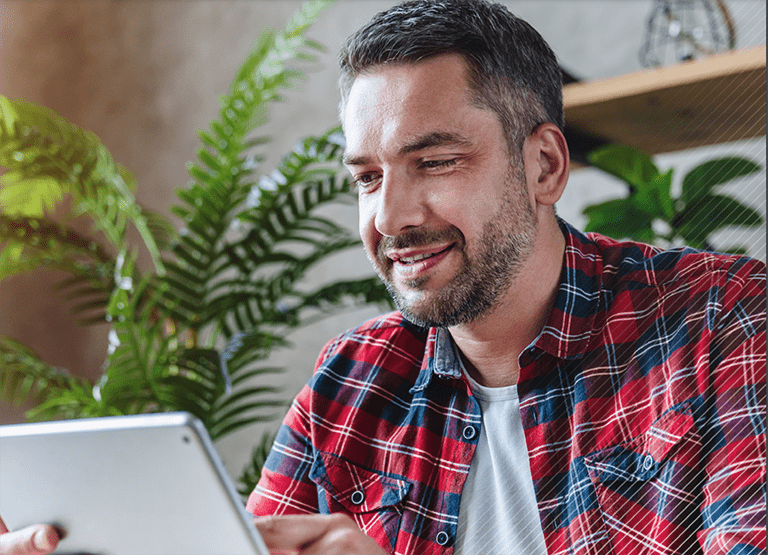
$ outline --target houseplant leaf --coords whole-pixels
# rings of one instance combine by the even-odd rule
[[[648,213],[638,208],[631,198],[622,198],[608,201],[586,207],[583,211],[588,220],[584,231],[595,232],[617,238],[631,238],[639,240],[647,237],[649,233],[653,233],[651,228],[652,218]]]
[[[95,231],[100,232],[107,241],[119,249],[124,242],[128,222],[132,223],[142,239],[159,273],[164,272],[159,250],[140,207],[133,196],[133,177],[126,169],[117,164],[95,135],[69,122],[51,110],[25,102],[1,97],[3,108],[0,112],[0,166],[8,170],[0,184],[5,189],[2,193],[3,208],[9,207],[8,215],[42,216],[41,210],[50,207],[66,193],[74,199],[71,217],[87,213],[92,219]],[[19,193],[19,187],[32,189],[25,195]],[[18,210],[25,205],[28,212],[22,214]]]
[[[9,216],[30,217],[42,217],[46,211],[52,211],[63,197],[62,188],[57,180],[49,176],[24,178],[19,172],[10,171],[0,177],[0,208],[4,214]]]
[[[713,232],[729,226],[750,226],[761,225],[764,221],[762,216],[753,209],[727,196],[708,194],[698,199],[682,216],[677,230],[690,245],[704,244]]]
[[[48,418],[95,416],[184,409],[201,418],[213,438],[220,438],[249,424],[273,419],[286,405],[271,376],[280,370],[266,361],[275,348],[286,346],[285,333],[307,321],[306,314],[324,315],[387,295],[381,282],[371,277],[328,284],[311,292],[303,281],[317,262],[360,243],[355,233],[315,211],[331,202],[351,202],[353,197],[341,163],[344,141],[339,129],[301,141],[270,174],[258,176],[266,139],[257,135],[257,127],[267,119],[267,106],[302,74],[291,65],[297,60],[310,60],[318,45],[302,36],[308,24],[327,1],[306,3],[286,30],[264,33],[247,57],[209,128],[198,133],[201,143],[195,161],[188,166],[191,185],[177,190],[179,202],[172,210],[182,223],[177,232],[162,215],[142,209],[133,197],[137,185],[131,173],[117,164],[98,139],[49,111],[0,97],[0,164],[22,151],[21,161],[10,169],[29,184],[36,179],[51,179],[73,198],[73,208],[61,222],[40,218],[19,218],[0,213],[0,244],[9,267],[16,271],[50,266],[68,273],[59,290],[84,320],[106,322],[111,326],[103,376],[96,382],[62,380],[59,386],[46,388],[29,417]],[[135,263],[137,249],[125,233],[132,222],[150,237],[163,265],[144,272]],[[17,377],[0,365],[0,381],[6,379],[8,396],[33,398],[37,381],[27,379],[21,366]],[[74,216],[93,216],[97,240],[74,233],[69,224]]]
[[[648,186],[652,179],[660,173],[650,156],[643,152],[625,145],[609,144],[592,151],[588,155],[589,162],[595,167],[620,179],[629,185],[631,189],[642,189]]]
[[[673,217],[674,213],[672,200],[670,195],[672,180],[673,170],[670,170],[664,174],[659,173],[655,175],[646,183],[641,187],[635,188],[630,194],[629,199],[636,210],[645,213],[650,220],[659,219],[669,220]]]
[[[708,194],[715,186],[726,183],[736,178],[752,174],[761,170],[761,166],[753,161],[739,157],[725,157],[708,161],[694,168],[685,175],[682,182],[682,189],[681,198],[687,204],[691,203]]]
[[[662,175],[654,164],[650,156],[634,149],[619,145],[608,145],[590,153],[589,158],[600,169],[623,180],[631,186],[628,198],[616,199],[586,207],[583,212],[589,219],[585,230],[599,232],[618,239],[627,237],[644,242],[655,243],[661,240],[663,245],[675,244],[681,240],[696,248],[711,249],[708,236],[718,229],[733,225],[752,226],[762,224],[763,218],[759,213],[727,196],[712,194],[713,188],[741,176],[750,174],[760,169],[760,165],[740,157],[726,157],[708,161],[691,170],[683,179],[681,197],[673,198],[671,194],[673,171],[672,167]],[[665,222],[669,230],[657,232],[651,224]]]

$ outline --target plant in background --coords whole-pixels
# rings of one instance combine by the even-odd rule
[[[268,140],[253,133],[267,118],[267,106],[301,74],[290,66],[293,60],[313,60],[312,50],[320,47],[304,37],[304,31],[328,1],[306,3],[284,31],[263,33],[247,56],[208,131],[198,132],[203,144],[190,166],[191,186],[177,190],[181,203],[172,209],[183,225],[177,231],[167,218],[142,208],[134,198],[136,183],[129,171],[117,164],[96,136],[75,126],[48,109],[0,97],[0,166],[7,170],[0,178],[0,278],[39,268],[62,269],[68,276],[60,286],[83,323],[110,323],[109,348],[100,380],[94,384],[45,363],[29,348],[0,335],[0,398],[15,402],[33,399],[36,405],[26,414],[29,419],[70,418],[182,410],[198,416],[215,440],[252,423],[272,419],[285,402],[264,377],[280,370],[264,363],[273,349],[286,346],[285,335],[308,319],[363,303],[390,304],[388,295],[376,277],[336,282],[314,291],[302,291],[302,280],[317,262],[359,243],[350,231],[317,213],[318,208],[331,202],[350,202],[353,198],[340,161],[344,141],[338,129],[299,143],[269,175],[256,176],[262,158],[257,149]],[[270,443],[268,436],[258,443],[241,479],[245,492],[257,481],[265,452]],[[144,272],[137,267],[137,246],[127,239],[130,227],[136,228],[152,260],[152,268]],[[89,216],[94,226],[88,237],[76,231],[72,220]],[[54,207],[67,214],[54,220],[49,214]]]
[[[710,239],[714,232],[729,226],[753,227],[763,224],[764,218],[753,209],[718,191],[718,187],[735,179],[760,171],[762,166],[752,161],[738,157],[726,157],[710,160],[694,168],[683,177],[681,191],[678,197],[672,197],[673,168],[661,173],[648,154],[623,145],[608,145],[591,152],[587,158],[595,167],[618,178],[628,185],[629,196],[589,206],[583,212],[589,221],[584,229],[617,238],[630,238],[638,241],[668,246],[684,244],[696,248],[713,250]],[[727,252],[742,253],[747,252],[743,247],[733,247]]]

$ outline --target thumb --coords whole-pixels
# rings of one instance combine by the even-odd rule
[[[55,549],[59,541],[59,534],[55,527],[48,525],[33,525],[14,532],[7,532],[3,533],[7,528],[0,518],[0,555],[42,555],[50,553]]]

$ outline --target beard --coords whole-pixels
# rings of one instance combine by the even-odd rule
[[[476,252],[468,251],[465,236],[454,226],[439,230],[415,228],[395,237],[383,237],[377,246],[376,259],[372,263],[401,313],[410,321],[423,327],[449,327],[470,322],[492,311],[500,297],[510,288],[522,265],[531,253],[538,223],[529,203],[524,179],[515,179],[511,167],[505,179],[505,191],[499,210],[484,224]],[[430,295],[427,289],[429,276],[406,281],[407,293],[397,289],[392,278],[392,262],[386,256],[387,250],[423,246],[449,241],[462,258],[459,269],[446,286]]]

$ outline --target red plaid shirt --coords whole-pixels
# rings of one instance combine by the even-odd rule
[[[683,249],[663,252],[649,246],[582,234],[563,224],[567,242],[564,266],[556,304],[542,333],[520,356],[519,397],[538,509],[549,554],[757,554],[766,549],[766,459],[765,426],[766,380],[765,265],[755,260]],[[480,409],[460,371],[446,330],[420,329],[393,312],[331,340],[321,354],[313,378],[293,402],[247,508],[255,514],[346,512],[387,551],[402,554],[450,553],[456,535],[461,492],[472,460],[481,421]]]

